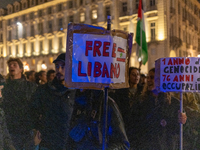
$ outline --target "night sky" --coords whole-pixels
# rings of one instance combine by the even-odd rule
[[[5,7],[9,4],[12,4],[16,1],[20,1],[18,0],[0,0],[0,8],[7,8]]]

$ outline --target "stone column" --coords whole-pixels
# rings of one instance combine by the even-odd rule
[[[113,3],[113,13],[114,11],[112,18],[114,25],[114,29],[119,29],[119,0],[114,0]]]
[[[87,24],[91,24],[91,10],[89,5],[87,5],[86,8],[86,12],[85,16],[86,14],[85,19],[86,17],[85,23]]]
[[[104,14],[105,11],[104,10],[103,1],[101,0],[99,1],[98,2],[98,22],[104,22],[105,20],[105,12]]]

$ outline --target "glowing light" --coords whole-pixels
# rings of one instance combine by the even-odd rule
[[[29,63],[28,65],[25,61],[23,64],[24,64],[24,71],[29,71],[30,70],[29,65]]]
[[[200,57],[200,54],[198,54],[198,57]]]
[[[21,26],[23,25],[19,22],[17,22],[18,27],[19,26]]]
[[[159,41],[164,40],[164,36],[161,32],[158,37],[158,40],[161,40]]]
[[[170,51],[170,56],[168,57],[176,57],[176,52],[173,50]]]
[[[138,59],[138,60],[140,63],[142,59],[141,58],[140,56]]]
[[[47,68],[46,64],[43,62],[41,66],[42,69],[46,70]]]

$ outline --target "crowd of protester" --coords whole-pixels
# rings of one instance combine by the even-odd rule
[[[50,70],[46,71],[42,70],[38,72],[30,71],[24,73],[23,69],[23,65],[20,59],[16,58],[10,58],[7,63],[10,72],[6,78],[2,76],[1,85],[3,85],[0,101],[0,150],[6,149],[15,150],[95,150],[102,149],[103,107],[104,92],[100,90],[93,90],[69,89],[64,86],[65,66],[65,53],[61,53],[53,62],[55,65],[55,70]],[[197,93],[184,93],[184,109],[186,113],[179,113],[179,96],[175,93],[164,93],[156,91],[154,80],[155,68],[150,69],[147,75],[141,73],[140,67],[129,67],[129,83],[130,87],[123,89],[109,90],[108,103],[107,130],[106,149],[116,149],[121,150],[125,149],[140,150],[175,150],[179,148],[179,123],[184,124],[184,146],[188,149],[196,149],[200,148],[200,129],[199,124],[200,120],[199,113],[200,95]],[[194,107],[191,103],[194,103]]]

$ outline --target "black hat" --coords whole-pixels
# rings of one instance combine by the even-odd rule
[[[65,61],[65,53],[62,53],[52,62],[55,63],[58,61],[66,62]]]

